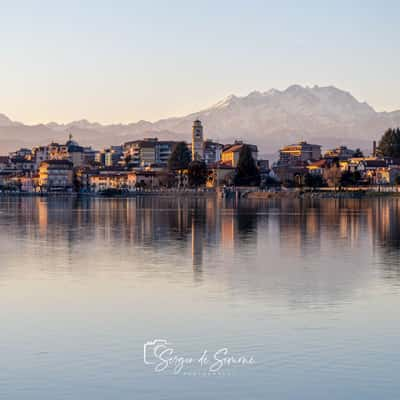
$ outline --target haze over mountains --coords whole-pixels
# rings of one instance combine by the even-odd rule
[[[185,116],[165,119],[152,123],[147,121],[125,124],[103,125],[82,120],[64,124],[50,123],[32,126],[10,120],[7,116],[0,114],[0,155],[21,147],[29,147],[54,141],[65,142],[68,134],[72,133],[75,139],[84,145],[92,145],[96,148],[122,143],[126,141],[147,137],[152,137],[191,140],[191,124],[198,117],[203,123],[206,137],[226,143],[239,139],[258,145],[262,153],[275,153],[282,145],[295,142],[301,139],[321,144],[326,147],[336,146],[341,144],[370,150],[372,139],[378,139],[387,128],[400,126],[400,110],[391,112],[377,112],[367,103],[358,101],[349,93],[333,87],[305,87],[294,85],[282,91],[272,89],[266,92],[253,92],[244,97],[231,96],[204,110]]]

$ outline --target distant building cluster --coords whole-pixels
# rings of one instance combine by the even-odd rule
[[[179,142],[172,140],[159,140],[156,136],[131,141],[99,150],[79,145],[70,134],[65,144],[54,143],[29,149],[22,148],[5,156],[0,156],[0,191],[11,191],[25,193],[74,192],[96,193],[112,190],[131,192],[139,190],[178,187],[185,187],[189,185],[188,170],[178,173],[169,167],[169,162],[173,153]],[[359,149],[352,150],[345,146],[329,149],[322,154],[321,145],[308,143],[304,141],[282,147],[279,151],[279,159],[270,167],[268,160],[260,159],[257,145],[236,141],[230,144],[223,144],[204,138],[204,129],[200,120],[194,120],[192,128],[191,142],[183,145],[193,162],[201,162],[206,167],[206,178],[203,186],[210,188],[233,185],[238,168],[242,150],[245,148],[257,169],[261,186],[275,185],[296,186],[316,186],[369,185],[400,184],[400,160],[376,156],[376,145],[374,141],[371,155],[364,156]]]
[[[127,142],[99,150],[79,145],[70,134],[65,144],[54,143],[29,149],[22,148],[6,156],[0,156],[0,190],[33,193],[62,192],[91,192],[96,193],[108,190],[134,191],[145,188],[154,188],[173,187],[176,183],[176,174],[168,168],[168,162],[178,141],[168,140],[159,140],[156,136]],[[231,184],[238,161],[241,149],[246,145],[250,147],[254,161],[258,163],[261,171],[269,174],[269,164],[267,160],[258,160],[258,146],[237,141],[232,144],[222,144],[205,138],[201,121],[195,120],[192,127],[192,140],[187,145],[192,160],[204,162],[207,168],[206,186],[211,188],[221,185]],[[187,184],[187,178],[183,183]]]
[[[316,144],[310,144],[302,140],[301,142],[284,147],[280,150],[278,162],[274,164],[272,169],[275,176],[276,180],[285,185],[304,186],[314,185],[319,186],[391,185],[400,183],[400,159],[385,157],[378,157],[376,153],[376,141],[373,142],[371,155],[365,156],[359,149],[353,150],[343,146],[327,150],[323,155],[321,152],[321,146]]]

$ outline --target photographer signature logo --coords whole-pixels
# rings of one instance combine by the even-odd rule
[[[223,347],[213,352],[206,349],[199,353],[197,357],[190,356],[179,354],[171,343],[164,339],[155,339],[144,344],[143,355],[144,364],[152,367],[156,373],[171,372],[175,375],[183,374],[190,375],[228,375],[233,367],[243,366],[251,366],[256,364],[255,360],[253,356],[245,356],[230,353],[228,347]]]

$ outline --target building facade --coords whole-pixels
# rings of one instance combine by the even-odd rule
[[[73,164],[68,160],[48,160],[41,163],[39,169],[39,186],[42,191],[65,191],[72,190],[73,182]]]
[[[253,158],[256,162],[258,158],[258,146],[250,144],[245,144],[240,141],[236,141],[235,144],[225,146],[221,158],[223,163],[231,166],[236,168],[238,163],[239,159],[240,152],[244,146],[249,146]]]
[[[146,167],[155,164],[159,164],[165,166],[167,166],[169,159],[174,147],[177,142],[173,141],[168,141],[158,140],[158,138],[146,138],[144,139],[125,143],[123,146],[123,154],[127,164],[134,167]]]
[[[294,162],[300,162],[315,161],[321,159],[321,146],[314,144],[310,144],[302,140],[301,142],[283,147],[280,151],[280,157],[279,162],[282,164],[286,164]]]
[[[334,149],[327,150],[324,155],[324,158],[329,158],[331,159],[336,158],[340,160],[340,161],[345,160],[347,160],[353,157],[356,152],[355,151],[350,149],[345,146],[341,146]]]
[[[221,160],[222,152],[224,147],[222,144],[214,142],[211,140],[206,140],[204,143],[204,160],[207,165],[208,165],[219,162]]]

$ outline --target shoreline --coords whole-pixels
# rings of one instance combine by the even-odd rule
[[[235,191],[228,192],[228,195],[222,196],[222,191],[213,190],[195,191],[190,190],[162,191],[142,191],[138,192],[114,194],[90,193],[62,192],[35,193],[21,192],[1,192],[0,197],[42,197],[46,198],[65,197],[80,197],[85,198],[108,199],[112,198],[119,199],[141,197],[189,197],[193,198],[216,197],[229,199],[258,200],[297,199],[303,199],[307,198],[314,199],[336,199],[347,198],[352,199],[388,197],[400,197],[400,191],[386,190],[361,189],[354,187],[343,190],[315,190],[311,191],[307,190],[267,191],[249,191],[244,188],[239,188]]]
[[[350,190],[345,190],[343,191],[311,191],[271,192],[253,192],[249,193],[244,197],[250,200],[259,200],[282,199],[302,199],[306,198],[313,199],[357,199],[370,198],[393,197],[400,197],[400,192],[384,191],[380,191]]]

